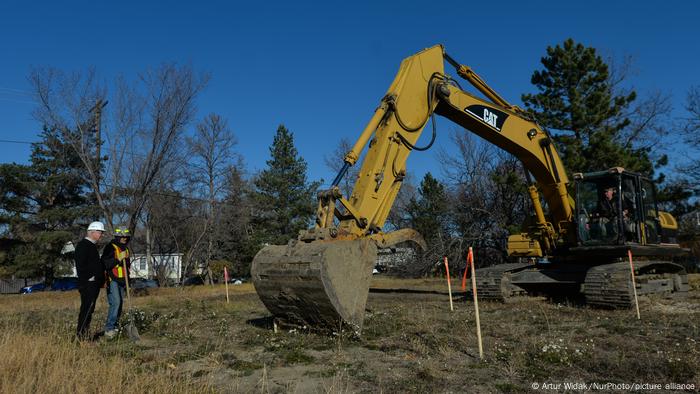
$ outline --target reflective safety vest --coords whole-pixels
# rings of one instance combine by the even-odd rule
[[[112,274],[114,278],[120,278],[118,279],[124,278],[125,274],[124,269],[126,263],[129,257],[129,251],[127,247],[123,250],[118,246],[114,244],[111,245],[114,247],[114,254],[115,258],[119,263],[112,268]]]

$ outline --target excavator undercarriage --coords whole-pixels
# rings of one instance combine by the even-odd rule
[[[479,298],[488,300],[505,301],[519,296],[532,295],[541,295],[557,298],[563,298],[584,303],[590,306],[615,309],[633,308],[634,302],[630,268],[629,262],[610,262],[592,266],[587,264],[550,264],[544,267],[526,263],[517,263],[503,264],[478,270],[476,279]],[[635,282],[637,295],[682,293],[688,291],[688,277],[683,266],[668,261],[651,260],[635,262]]]

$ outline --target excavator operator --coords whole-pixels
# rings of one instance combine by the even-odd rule
[[[616,187],[610,186],[604,188],[594,213],[594,225],[592,229],[592,237],[603,240],[613,240],[619,237],[619,201],[616,194]],[[623,222],[627,238],[632,231],[628,230],[633,226],[631,218],[632,204],[627,199],[623,198],[622,209]]]
[[[612,185],[604,188],[597,204],[596,209],[593,214],[593,224],[591,228],[591,237],[600,240],[607,240],[617,238],[618,233],[617,228],[618,207],[614,197],[615,197],[615,189]]]

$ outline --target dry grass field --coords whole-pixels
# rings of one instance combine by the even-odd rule
[[[597,310],[563,301],[524,297],[507,303],[480,302],[485,358],[479,359],[473,304],[459,293],[457,280],[453,284],[455,311],[450,312],[445,283],[439,280],[404,280],[376,277],[369,297],[364,331],[360,338],[344,332],[328,336],[296,330],[272,331],[271,319],[250,284],[230,287],[232,301],[226,304],[223,285],[161,289],[133,298],[134,318],[143,340],[135,343],[124,337],[81,344],[71,342],[79,303],[78,292],[50,292],[0,296],[0,393],[258,392],[262,393],[445,392],[481,393],[504,392],[627,392],[625,385],[639,384],[637,392],[678,392],[693,385],[696,392],[700,385],[700,276],[691,277],[693,289],[687,296],[668,298],[641,298],[641,322],[632,311]],[[102,293],[93,321],[93,330],[98,331],[105,320],[106,302]],[[567,384],[589,384],[586,390]]]

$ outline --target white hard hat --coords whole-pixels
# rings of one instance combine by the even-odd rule
[[[95,221],[95,222],[90,223],[87,229],[89,231],[100,231],[104,232],[105,230],[104,224],[103,223],[99,221]]]

